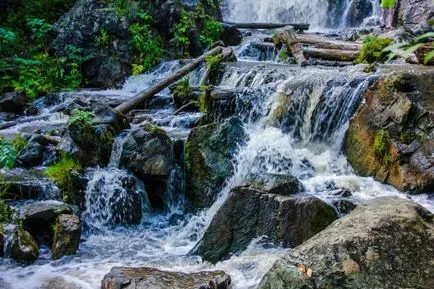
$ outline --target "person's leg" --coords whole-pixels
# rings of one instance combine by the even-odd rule
[[[394,24],[394,18],[395,10],[394,8],[390,8],[389,10],[390,16],[389,14],[390,20],[390,26],[392,29],[395,25]]]
[[[382,28],[386,27],[387,15],[387,10],[389,9],[384,8],[380,9],[382,10],[382,23],[380,27]]]

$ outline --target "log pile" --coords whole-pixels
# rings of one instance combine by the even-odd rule
[[[295,59],[296,63],[301,64],[305,63],[307,59],[312,58],[343,62],[353,62],[358,56],[362,45],[358,43],[334,40],[321,36],[309,34],[297,34],[295,28],[291,26],[287,26],[276,33],[273,37],[273,41],[276,46],[280,47],[285,44],[288,50],[288,51]]]

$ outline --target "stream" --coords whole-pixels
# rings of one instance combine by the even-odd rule
[[[240,254],[213,265],[203,261],[197,256],[189,256],[188,253],[200,239],[214,215],[226,198],[231,188],[242,184],[250,173],[277,173],[294,175],[303,183],[307,192],[327,202],[335,201],[337,188],[352,191],[351,201],[358,203],[377,197],[393,195],[414,200],[434,212],[434,202],[425,195],[411,196],[400,192],[371,178],[357,176],[341,152],[342,143],[349,121],[363,100],[363,93],[379,75],[363,73],[363,66],[333,67],[303,67],[278,63],[278,52],[273,50],[265,51],[255,48],[254,42],[262,42],[268,35],[256,32],[235,49],[239,62],[225,64],[218,87],[237,89],[236,114],[242,121],[249,139],[240,149],[234,161],[235,172],[227,181],[216,202],[208,209],[195,214],[186,214],[183,208],[184,202],[183,193],[178,191],[183,185],[183,173],[181,168],[172,173],[166,204],[169,209],[166,213],[151,213],[143,184],[138,181],[135,188],[141,195],[145,213],[139,225],[123,226],[113,226],[113,217],[104,205],[111,197],[128,198],[120,180],[131,174],[119,167],[119,150],[125,137],[124,132],[117,136],[114,143],[109,168],[93,168],[86,192],[86,208],[81,217],[89,229],[84,231],[77,255],[52,261],[49,248],[42,248],[39,260],[28,266],[23,266],[7,259],[0,259],[0,288],[27,289],[45,288],[55,279],[64,288],[98,289],[103,277],[113,266],[148,266],[174,271],[191,272],[220,269],[231,275],[234,289],[254,289],[277,258],[284,255],[288,250],[268,243],[266,238],[257,238]],[[19,124],[0,131],[4,135],[12,135],[18,132],[31,132],[36,127],[52,126],[59,127],[66,125],[67,117],[56,110],[77,95],[117,102],[127,99],[179,68],[181,64],[177,60],[161,64],[151,72],[128,79],[119,90],[100,91],[86,90],[74,93],[65,93],[62,103],[47,107],[38,102],[43,119],[26,122],[29,118],[23,116]],[[148,108],[135,115],[133,127],[149,121],[165,130],[173,140],[185,141],[192,127],[202,114],[197,112],[174,115],[175,107],[172,103],[168,88],[151,101]],[[197,86],[204,71],[203,67],[190,75],[191,86]],[[230,19],[243,20],[237,9],[244,9],[256,1],[244,1],[245,6],[234,9]],[[261,13],[270,14],[270,7],[260,6],[256,20],[270,21],[275,19],[264,18]],[[315,7],[301,10],[312,12],[322,1],[318,0],[313,2],[299,1]],[[319,24],[326,15],[314,14]],[[312,17],[308,14],[302,17]]]

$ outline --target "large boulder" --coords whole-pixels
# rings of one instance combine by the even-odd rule
[[[242,123],[239,119],[233,118],[221,124],[216,123],[194,128],[191,132],[186,143],[186,186],[186,196],[193,205],[197,208],[210,207],[221,190],[226,180],[230,177],[233,172],[233,165],[232,161],[237,152],[240,145],[245,141],[246,137]]]
[[[347,25],[351,26],[352,27],[356,27],[362,24],[362,23],[364,19],[372,14],[373,6],[371,1],[369,0],[352,0],[348,12],[346,21]]]
[[[349,161],[357,173],[364,176],[372,176],[381,181],[394,186],[399,189],[416,193],[425,192],[432,192],[434,188],[434,160],[433,156],[434,150],[434,90],[434,69],[422,69],[415,72],[407,71],[384,74],[367,92],[365,98],[366,100],[350,123],[344,142],[344,151]]]
[[[314,197],[307,195],[282,196],[248,187],[237,187],[232,190],[228,198],[216,214],[201,240],[191,253],[201,255],[205,260],[215,263],[245,249],[254,238],[265,235],[274,243],[287,247],[295,247],[325,228],[338,217],[333,207]]]
[[[64,203],[57,201],[38,201],[30,203],[21,208],[20,209],[19,218],[22,222],[25,229],[33,235],[38,241],[40,243],[50,244],[53,236],[52,227],[55,223],[57,217],[62,214],[72,214],[73,212],[72,208],[68,205]]]
[[[229,275],[222,271],[207,271],[195,273],[188,273],[161,271],[157,269],[144,267],[140,268],[115,267],[102,279],[101,289],[112,289],[116,288],[131,289],[226,289],[230,288],[231,279]]]
[[[39,256],[39,248],[37,243],[30,233],[21,228],[17,228],[12,238],[11,243],[11,249],[10,253],[13,260],[20,262],[31,262],[36,260]]]
[[[258,289],[300,289],[329,288],[339,289],[350,288],[354,289],[377,288],[434,288],[434,216],[428,211],[419,205],[406,200],[389,197],[375,199],[358,207],[349,215],[336,221],[326,229],[293,250],[288,255],[277,261],[261,282]]]
[[[54,234],[52,246],[52,255],[54,259],[60,258],[66,255],[71,255],[75,254],[78,249],[79,245],[81,230],[81,225],[80,220],[77,216],[73,215],[62,214],[58,216],[54,225]]]
[[[130,127],[127,118],[122,114],[112,109],[107,105],[95,100],[79,98],[69,105],[69,113],[73,115],[79,110],[92,112],[93,118],[90,122],[86,122],[78,120],[68,122],[68,133],[73,142],[77,146],[68,146],[68,142],[64,140],[64,149],[69,153],[73,155],[80,160],[80,163],[86,166],[107,166],[110,158],[114,137],[121,131]]]
[[[15,200],[34,199],[52,199],[59,195],[59,190],[51,180],[47,179],[43,172],[35,170],[14,169],[12,170],[0,170],[0,185],[3,189],[3,198]]]
[[[10,113],[19,114],[23,112],[26,107],[28,99],[24,91],[16,91],[12,92],[6,93],[4,95],[0,97],[0,112],[6,112]]]
[[[132,131],[127,135],[125,140],[120,148],[120,166],[128,169],[134,173],[137,177],[144,181],[145,185],[151,204],[154,208],[163,209],[165,205],[167,187],[170,174],[175,165],[174,150],[174,144],[165,131],[158,127],[153,125],[146,125],[141,128],[136,129]]]
[[[398,2],[399,7],[398,12],[398,20],[399,24],[403,25],[407,29],[413,30],[421,25],[427,25],[427,21],[434,16],[434,6],[431,0],[403,0]]]
[[[91,55],[94,57],[85,63],[83,69],[91,85],[101,87],[114,87],[124,79],[125,75],[131,72],[131,67],[132,57],[129,49],[130,33],[128,29],[130,24],[128,18],[118,16],[115,9],[110,9],[108,1],[90,0],[79,0],[68,13],[62,16],[54,26],[55,29],[58,34],[52,45],[55,52],[60,55],[68,54],[67,47],[71,45],[83,49],[83,55]],[[99,45],[97,39],[101,37],[102,33],[106,33],[109,36],[107,42]],[[122,7],[122,9],[134,9],[135,1],[125,1],[121,4],[127,4],[132,7]]]

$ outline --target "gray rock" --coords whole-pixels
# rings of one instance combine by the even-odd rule
[[[223,41],[226,46],[236,46],[241,44],[243,37],[242,33],[237,28],[230,25],[225,24],[223,28],[224,28],[223,32],[221,36],[221,40]]]
[[[0,225],[0,257],[4,257],[4,252],[5,242],[5,238],[2,225]]]
[[[301,182],[296,178],[290,175],[279,174],[263,173],[265,174],[256,175],[249,178],[246,182],[248,184],[254,188],[265,191],[269,193],[278,195],[287,196],[299,193],[304,191],[304,188]]]
[[[434,288],[434,216],[428,211],[419,205],[399,198],[386,197],[373,200],[364,205],[360,205],[349,215],[336,221],[326,229],[313,237],[276,262],[260,283],[259,289],[295,289],[332,288],[337,289],[352,288],[356,289],[377,288]]]
[[[281,196],[272,194],[248,187],[237,187],[232,190],[228,198],[216,214],[201,240],[191,253],[201,255],[205,260],[215,263],[245,249],[254,238],[265,235],[274,243],[287,247],[295,247],[325,228],[337,218],[334,208],[318,199],[309,195]]]
[[[6,93],[4,95],[0,97],[0,112],[5,112],[17,114],[21,114],[24,110],[26,107],[28,99],[24,91],[16,91],[12,92]]]
[[[60,258],[66,255],[71,255],[75,254],[78,249],[79,245],[81,230],[81,226],[80,219],[74,215],[70,215],[62,214],[57,217],[54,227],[54,235],[52,247],[52,255],[54,259]]]
[[[37,243],[34,239],[31,234],[24,230],[19,227],[15,232],[11,241],[11,258],[16,261],[21,262],[31,262],[36,260],[39,256],[39,248]]]
[[[101,285],[101,289],[112,289],[116,288],[131,289],[226,289],[230,288],[231,279],[229,275],[222,271],[207,271],[195,273],[168,272],[152,268],[148,268],[144,267],[140,268],[114,267],[104,278]]]
[[[431,15],[432,17],[434,11],[433,8],[434,7],[431,0],[404,0],[400,1],[399,0],[398,19],[399,24],[403,25],[406,29],[413,30],[418,28],[421,24],[425,24]]]
[[[193,205],[197,208],[204,208],[212,205],[226,180],[231,176],[233,169],[232,159],[238,150],[239,146],[244,143],[246,136],[241,121],[235,118],[233,118],[221,124],[216,123],[204,126],[194,128],[191,132],[186,143],[186,169],[187,173],[186,180],[187,183],[186,196]]]
[[[16,160],[17,162],[20,166],[29,168],[31,167],[40,165],[43,159],[43,146],[36,142],[29,142],[19,153]]]
[[[353,0],[350,5],[349,10],[346,21],[349,26],[354,27],[359,26],[363,21],[366,17],[371,15],[373,7],[372,6],[372,2],[369,0]]]

